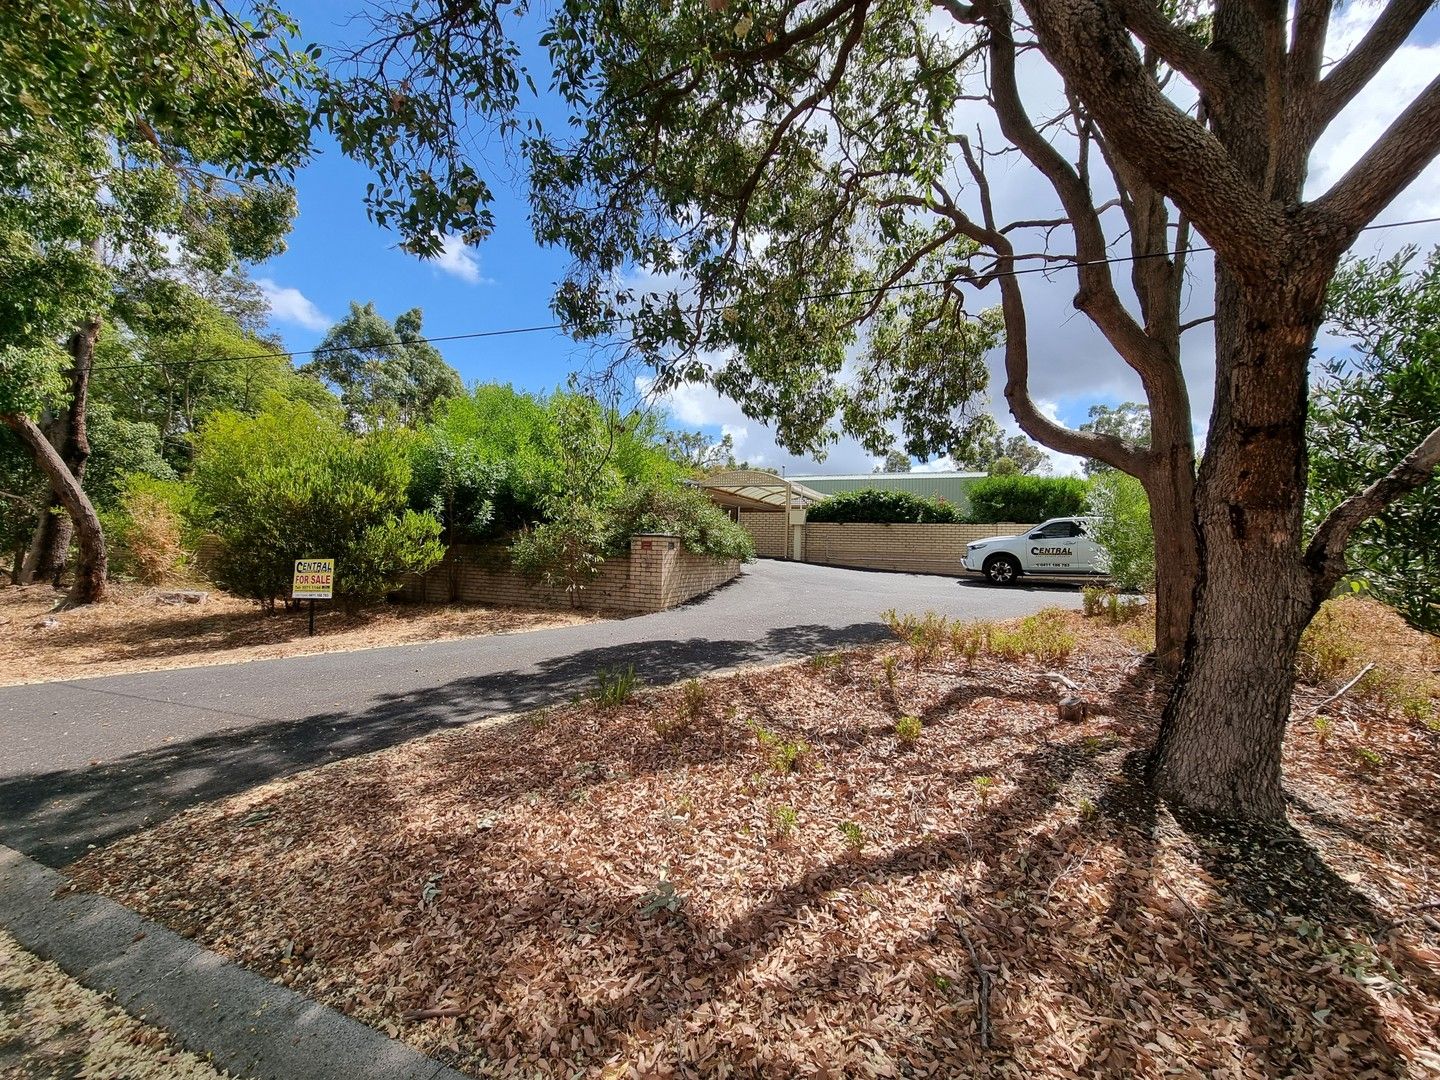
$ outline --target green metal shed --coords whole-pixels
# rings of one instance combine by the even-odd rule
[[[872,489],[908,491],[927,497],[938,497],[957,505],[962,510],[968,510],[968,489],[987,474],[980,472],[910,472],[902,473],[841,474],[833,475],[791,475],[786,478],[823,495],[828,495],[843,491]]]

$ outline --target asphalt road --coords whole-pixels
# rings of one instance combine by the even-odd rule
[[[388,746],[444,727],[563,701],[593,685],[598,672],[632,665],[645,682],[658,685],[727,667],[784,660],[883,638],[882,610],[933,611],[962,618],[1008,618],[1051,606],[1079,607],[1075,586],[1037,584],[998,589],[970,579],[858,571],[764,560],[718,591],[669,612],[542,631],[284,659],[0,688],[0,841],[52,866],[64,866],[95,846],[164,819],[190,805],[234,793],[300,769]]]

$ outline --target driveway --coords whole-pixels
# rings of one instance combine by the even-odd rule
[[[531,632],[293,658],[0,688],[0,842],[59,868],[86,850],[159,821],[197,802],[219,798],[314,765],[388,746],[445,727],[567,700],[592,685],[599,671],[632,665],[645,682],[658,685],[736,665],[775,662],[884,638],[881,611],[934,612],[961,618],[1009,618],[1050,606],[1079,607],[1074,586],[989,587],[975,580],[862,571],[762,560],[733,582],[683,607],[652,615]]]

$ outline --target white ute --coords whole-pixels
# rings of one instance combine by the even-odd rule
[[[1024,534],[989,538],[968,544],[962,564],[967,571],[983,574],[994,585],[1010,585],[1023,575],[1082,577],[1103,577],[1103,549],[1087,535],[1088,519],[1075,517],[1052,518]]]

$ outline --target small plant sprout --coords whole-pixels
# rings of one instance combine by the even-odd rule
[[[1383,757],[1379,752],[1369,747],[1361,747],[1357,752],[1357,757],[1363,768],[1370,769],[1378,769],[1383,763]]]
[[[769,813],[772,831],[777,837],[782,839],[790,837],[796,830],[798,823],[798,813],[795,808],[787,805],[772,806]]]
[[[678,912],[683,904],[683,898],[677,893],[674,885],[663,872],[654,890],[642,898],[640,911],[642,915],[653,915],[663,910],[673,913]]]
[[[844,662],[844,654],[837,652],[829,652],[815,655],[807,660],[807,666],[812,671],[818,674],[833,670],[842,666]]]
[[[1313,725],[1319,745],[1323,747],[1327,744],[1328,740],[1334,729],[1334,721],[1328,716],[1322,714],[1316,716],[1313,721]]]
[[[684,683],[682,691],[682,708],[689,720],[694,721],[698,720],[704,711],[707,700],[707,691],[704,683],[697,679],[690,679]]]
[[[1088,822],[1098,816],[1098,808],[1094,802],[1087,797],[1082,797],[1078,803],[1078,807],[1081,819]]]
[[[613,672],[603,669],[597,673],[597,685],[590,696],[599,707],[606,709],[614,709],[628,703],[633,697],[640,684],[632,664]]]
[[[840,824],[838,828],[847,846],[854,852],[860,852],[866,843],[866,839],[863,828],[858,824],[852,821],[845,821]]]
[[[788,740],[756,723],[752,722],[752,729],[756,736],[757,744],[773,771],[780,774],[785,774],[798,771],[812,750],[804,740]]]
[[[898,663],[898,657],[893,654],[887,654],[881,661],[885,682],[889,690],[893,693],[896,686]]]
[[[988,807],[988,800],[997,783],[994,777],[987,776],[977,776],[971,781],[983,807]]]
[[[895,734],[901,743],[908,746],[914,744],[919,738],[922,732],[922,723],[918,717],[911,715],[899,717],[895,724]]]

